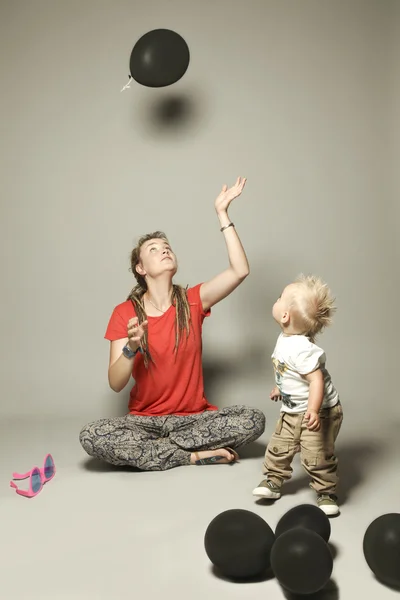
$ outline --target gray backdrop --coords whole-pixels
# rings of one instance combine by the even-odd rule
[[[227,257],[212,203],[224,183],[232,184],[239,174],[249,178],[243,195],[233,203],[230,213],[248,255],[252,273],[242,286],[214,310],[204,329],[204,357],[208,398],[221,406],[243,402],[262,408],[271,420],[278,409],[267,399],[272,383],[270,356],[278,331],[271,317],[271,305],[283,287],[300,271],[318,273],[331,285],[339,307],[334,326],[319,339],[328,356],[328,365],[349,414],[367,418],[399,414],[396,371],[399,233],[399,78],[400,2],[385,0],[230,0],[114,0],[22,1],[2,0],[0,13],[1,109],[1,362],[1,416],[51,416],[93,418],[126,412],[128,388],[118,396],[107,387],[108,342],[102,339],[113,307],[124,300],[132,285],[128,256],[139,235],[158,228],[166,231],[181,264],[176,282],[193,285],[226,268]],[[170,88],[151,90],[132,83],[130,90],[119,92],[127,80],[130,51],[138,37],[155,27],[170,27],[185,37],[192,53],[186,77]]]

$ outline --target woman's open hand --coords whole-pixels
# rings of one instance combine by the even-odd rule
[[[246,178],[238,177],[237,181],[232,187],[228,188],[225,184],[215,201],[215,208],[217,213],[222,213],[226,212],[232,200],[239,196],[241,194],[246,182]]]
[[[147,328],[148,323],[147,320],[142,322],[139,326],[138,321],[138,317],[133,317],[135,318],[130,319],[128,323],[128,343],[132,350],[136,350],[140,344],[141,340],[143,337]]]

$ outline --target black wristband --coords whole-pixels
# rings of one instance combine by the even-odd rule
[[[122,351],[125,357],[130,359],[134,357],[138,352],[142,352],[142,349],[140,345],[134,352],[130,347],[129,344],[127,344],[123,347]]]

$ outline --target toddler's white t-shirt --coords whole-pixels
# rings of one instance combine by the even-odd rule
[[[313,343],[305,335],[296,335],[288,336],[281,333],[277,341],[272,357],[276,383],[282,398],[281,412],[300,413],[307,411],[309,392],[309,383],[301,376],[320,368],[324,377],[324,398],[321,408],[327,408],[336,405],[339,400],[339,395],[332,382],[330,374],[325,367],[326,359],[325,352],[320,347]]]

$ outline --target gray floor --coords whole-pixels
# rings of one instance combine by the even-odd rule
[[[229,508],[245,508],[258,513],[274,528],[281,515],[291,507],[315,499],[296,460],[294,480],[287,485],[285,497],[271,506],[256,502],[250,492],[260,479],[260,466],[265,442],[273,424],[269,424],[260,444],[252,445],[241,462],[233,466],[185,467],[162,473],[136,473],[100,465],[87,460],[76,439],[82,420],[54,421],[48,420],[3,420],[1,430],[1,526],[0,551],[2,566],[0,597],[5,600],[113,600],[133,598],[158,598],[166,595],[172,598],[232,600],[238,598],[271,600],[285,597],[276,580],[236,584],[215,576],[204,550],[203,539],[207,525],[218,513]],[[347,421],[357,422],[357,433],[344,428],[338,446],[342,470],[342,515],[332,520],[331,544],[335,555],[332,583],[317,597],[323,600],[363,598],[394,598],[400,595],[376,582],[366,565],[362,552],[362,540],[366,527],[378,515],[399,510],[399,458],[398,425],[383,415],[380,423],[361,416],[347,414]],[[28,469],[41,462],[46,452],[51,452],[56,460],[57,475],[36,498],[29,500],[18,496],[9,486],[11,471]]]

